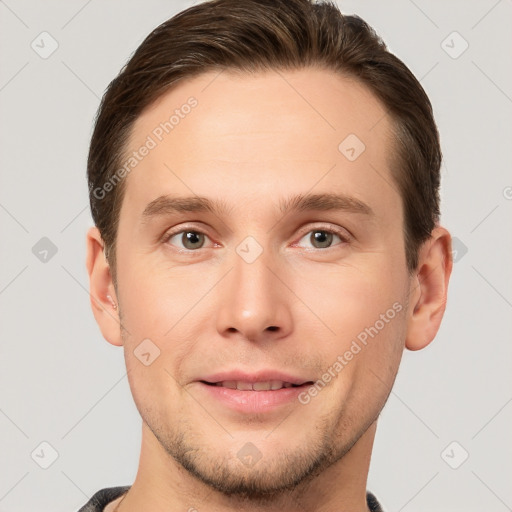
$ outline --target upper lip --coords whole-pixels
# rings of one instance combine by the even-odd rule
[[[210,383],[215,383],[227,381],[232,381],[252,383],[273,381],[280,381],[297,385],[301,385],[309,382],[313,382],[311,379],[303,378],[299,376],[295,376],[276,370],[266,369],[250,373],[239,370],[234,370],[221,372],[209,375],[198,380]]]

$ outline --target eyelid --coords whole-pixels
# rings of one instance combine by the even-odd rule
[[[171,238],[178,234],[185,232],[193,232],[204,235],[206,237],[212,242],[215,243],[207,233],[203,230],[195,226],[179,225],[178,227],[167,230],[162,236],[159,241],[162,243],[168,243]],[[197,252],[199,249],[194,250],[187,249],[183,249],[176,247],[176,249],[182,252]],[[204,249],[206,247],[201,247],[200,249]]]
[[[323,225],[311,227],[311,226],[301,229],[300,234],[297,240],[293,245],[295,245],[307,234],[314,231],[323,231],[338,235],[343,242],[344,243],[349,243],[353,238],[352,234],[346,229],[341,227],[334,224],[327,223]],[[330,247],[325,249],[317,249],[324,251],[330,249]]]

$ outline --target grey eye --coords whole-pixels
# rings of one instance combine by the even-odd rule
[[[311,231],[304,236],[299,243],[299,244],[318,249],[323,249],[331,247],[333,244],[334,237],[338,238],[340,242],[344,242],[341,237],[335,233],[328,230],[317,229]]]
[[[204,244],[205,240],[205,235],[199,232],[190,230],[185,230],[180,232],[176,233],[169,238],[168,242],[177,245],[173,241],[174,239],[178,239],[184,249],[191,250],[197,249],[201,248]]]
[[[312,232],[310,238],[312,245],[318,248],[322,248],[329,247],[332,243],[333,238],[333,234],[325,231],[317,230]]]

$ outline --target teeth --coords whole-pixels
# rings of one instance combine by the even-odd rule
[[[253,390],[258,391],[267,391],[272,389],[271,386],[271,382],[256,382],[251,386]],[[275,388],[278,389],[280,388]]]
[[[231,389],[246,390],[263,391],[274,390],[278,390],[282,388],[290,388],[295,386],[291,383],[281,381],[273,380],[272,381],[260,382],[253,383],[238,381],[229,381],[217,382],[215,385]]]

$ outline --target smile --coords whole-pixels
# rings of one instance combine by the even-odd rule
[[[205,382],[206,384],[232,389],[236,389],[242,391],[261,391],[278,390],[284,388],[298,387],[301,385],[278,380],[264,381],[258,382],[236,381],[232,380],[230,381],[225,381],[213,383]]]

